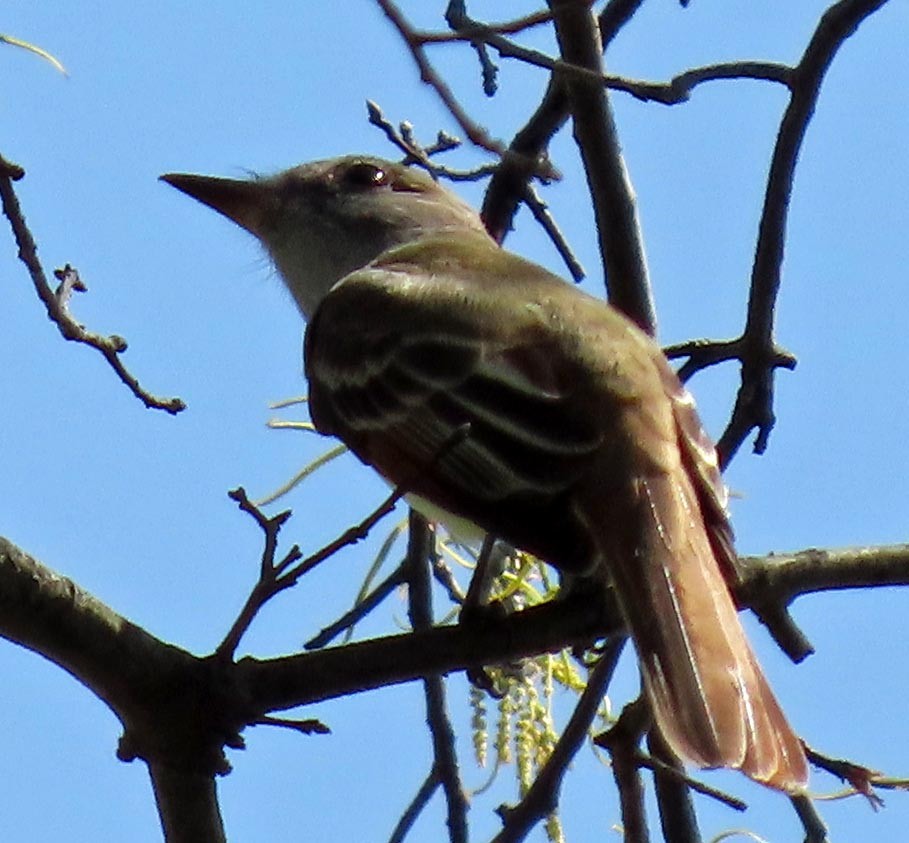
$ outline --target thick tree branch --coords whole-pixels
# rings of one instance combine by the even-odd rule
[[[176,769],[166,764],[152,763],[149,767],[156,803],[167,843],[225,843],[227,839],[220,814],[215,780],[213,776],[193,771]]]
[[[118,755],[125,761],[140,757],[151,765],[158,797],[184,800],[161,811],[166,825],[171,817],[210,817],[210,840],[223,833],[213,807],[213,776],[228,769],[223,747],[243,748],[240,732],[245,725],[261,722],[262,714],[386,686],[576,646],[584,648],[620,629],[615,618],[605,616],[600,606],[560,600],[511,615],[460,626],[432,628],[321,651],[267,660],[247,658],[236,664],[217,659],[199,658],[163,642],[118,615],[69,580],[54,573],[0,537],[0,635],[45,656],[74,676],[108,705],[125,726]],[[909,585],[909,545],[839,551],[818,551],[743,560],[740,602],[746,606],[751,599],[788,601],[801,594],[823,590],[882,585]],[[185,774],[192,776],[193,787],[171,786]]]
[[[783,553],[759,557],[740,557],[741,582],[737,591],[740,605],[751,607],[763,602],[787,603],[799,596],[824,591],[887,586],[909,585],[909,544],[891,545],[831,550],[813,548],[789,554]]]
[[[243,710],[242,694],[215,680],[209,663],[161,641],[120,616],[69,580],[48,569],[0,537],[0,635],[38,653],[67,671],[109,706],[125,727],[118,754],[122,761],[140,757],[148,761],[167,843],[225,839],[214,793],[214,776],[228,769],[222,747],[243,745],[238,732],[250,718]]]
[[[0,635],[41,654],[61,666],[107,703],[121,719],[130,722],[147,712],[148,697],[157,696],[168,683],[184,686],[194,674],[194,683],[208,682],[227,698],[234,693],[244,704],[231,710],[234,721],[241,715],[253,720],[263,713],[422,678],[429,673],[445,673],[588,644],[619,630],[617,619],[605,616],[601,608],[578,601],[549,603],[501,618],[487,618],[485,622],[385,637],[322,651],[265,660],[247,658],[216,672],[208,661],[160,641],[121,617],[70,581],[48,569],[4,539],[0,538]],[[770,593],[782,602],[812,592],[860,587],[909,585],[909,544],[835,551],[809,550],[802,553],[743,558],[740,604],[746,606]]]

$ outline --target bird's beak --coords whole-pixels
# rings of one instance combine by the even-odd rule
[[[261,235],[264,218],[273,198],[273,193],[263,182],[252,180],[237,180],[189,174],[174,173],[161,175],[160,179],[215,210],[256,236]]]

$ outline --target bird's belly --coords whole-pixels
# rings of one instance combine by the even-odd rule
[[[480,546],[485,536],[485,531],[471,520],[455,514],[438,506],[425,498],[414,494],[406,494],[405,501],[430,521],[441,523],[451,535],[457,543],[476,548]]]

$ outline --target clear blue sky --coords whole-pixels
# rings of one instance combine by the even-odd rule
[[[2,533],[151,632],[197,653],[208,652],[223,636],[255,575],[261,536],[225,496],[238,483],[262,495],[327,446],[325,442],[264,428],[268,402],[302,392],[299,317],[249,236],[155,180],[173,170],[238,176],[350,151],[392,154],[381,134],[366,124],[364,100],[375,99],[392,120],[409,119],[426,141],[440,128],[455,130],[373,3],[53,3],[5,2],[0,30],[50,49],[68,66],[68,80],[22,50],[0,48],[4,132],[0,152],[27,168],[19,193],[47,269],[71,262],[91,290],[74,301],[74,314],[95,330],[123,334],[131,344],[125,361],[151,391],[183,396],[190,408],[177,418],[143,409],[94,352],[62,341],[45,317],[8,235],[0,235],[4,331],[0,334],[3,456]],[[909,173],[905,161],[909,108],[905,86],[909,6],[893,0],[845,46],[827,80],[798,170],[779,312],[779,341],[799,356],[798,370],[778,376],[778,426],[766,457],[741,453],[729,474],[740,549],[749,553],[906,541],[909,522],[909,395],[906,269],[909,264]],[[638,197],[665,342],[735,334],[741,323],[764,177],[784,92],[761,83],[718,83],[698,89],[689,104],[670,109],[614,97],[622,138]],[[232,754],[237,771],[220,784],[228,832],[234,840],[383,840],[429,768],[420,689],[414,685],[307,709],[332,726],[332,737],[307,738],[260,729],[248,732],[249,752]],[[0,647],[4,747],[0,759],[0,837],[9,840],[160,840],[145,767],[114,760],[119,725],[103,706],[62,671],[8,644]],[[795,669],[753,623],[757,649],[796,727],[815,747],[900,775],[909,773],[906,654],[909,591],[884,590],[802,598],[794,611],[819,652]],[[797,59],[824,2],[697,0],[686,11],[666,0],[648,3],[609,55],[612,72],[660,80],[692,65],[737,58]],[[349,604],[370,557],[359,548],[338,557],[263,613],[245,643],[248,652],[263,656],[290,652]],[[335,464],[285,502],[297,513],[285,537],[313,549],[369,509],[384,491],[352,458]],[[506,139],[540,95],[544,74],[512,63],[502,64],[500,96],[484,100],[469,50],[447,47],[432,53],[478,119]],[[574,843],[618,839],[608,828],[619,819],[611,776],[583,753],[565,795],[566,829]],[[589,289],[602,289],[582,179],[567,132],[552,151],[567,179],[545,195],[591,274]],[[705,804],[705,831],[746,826],[779,843],[802,839],[785,801],[735,776],[709,775],[753,803],[745,817]],[[909,797],[893,794],[877,816],[858,799],[822,807],[837,840],[905,841]],[[729,367],[699,375],[692,384],[710,430],[720,432],[738,379]],[[524,213],[510,246],[561,273],[554,251]],[[474,839],[485,839],[497,824],[489,809],[511,793],[476,798]],[[363,628],[364,635],[395,631],[405,606],[391,603]],[[521,3],[473,1],[472,14],[500,19],[532,8]],[[437,25],[444,2],[401,4],[424,25]],[[463,681],[451,686],[455,724],[467,734]],[[438,805],[411,839],[441,839]],[[467,785],[476,787],[487,774],[472,768],[466,742],[460,747]],[[626,665],[615,702],[633,693],[633,667]],[[830,791],[835,783],[816,774],[815,788]]]

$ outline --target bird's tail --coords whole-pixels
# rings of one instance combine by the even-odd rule
[[[801,741],[791,728],[767,682],[747,640],[704,523],[696,495],[688,475],[680,470],[636,479],[631,511],[607,519],[610,574],[639,656],[645,690],[661,733],[676,754],[704,768],[723,767],[738,769],[760,783],[792,794],[803,791],[807,782],[807,763]]]

